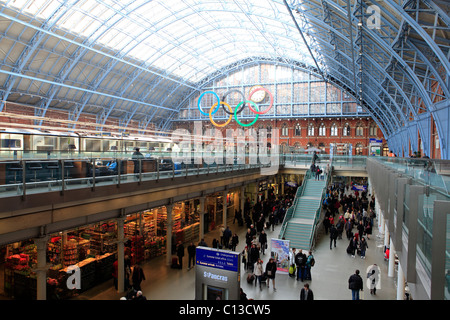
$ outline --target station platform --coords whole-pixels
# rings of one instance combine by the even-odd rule
[[[383,259],[383,236],[378,234],[377,223],[375,219],[373,233],[368,241],[368,248],[366,252],[366,259],[362,259],[357,255],[354,259],[346,253],[348,242],[345,236],[341,240],[337,240],[336,248],[330,250],[329,243],[329,236],[321,232],[314,252],[313,252],[316,262],[311,272],[312,280],[303,282],[298,281],[286,274],[277,273],[275,280],[276,292],[270,282],[270,288],[265,287],[261,290],[253,285],[248,284],[246,280],[247,276],[245,268],[241,264],[241,287],[246,294],[248,299],[259,300],[299,300],[301,290],[306,282],[310,284],[310,288],[313,292],[315,300],[352,300],[351,292],[348,288],[348,279],[358,268],[365,284],[366,269],[376,263],[381,269],[381,289],[377,290],[376,295],[371,295],[367,286],[361,296],[365,300],[396,300],[396,277],[388,277],[388,262]],[[195,269],[188,270],[187,251],[183,261],[183,270],[173,269],[166,265],[166,256],[161,256],[142,264],[146,279],[141,285],[143,293],[148,300],[195,300]],[[112,280],[81,294],[73,299],[88,300],[119,300],[122,295],[115,291]],[[231,220],[227,223],[231,230],[239,236],[239,244],[236,251],[242,251],[245,246],[245,234],[247,230],[245,226],[240,227]],[[210,247],[214,238],[219,239],[219,228],[205,234],[205,241]],[[277,238],[282,224],[278,224],[273,230],[265,230],[269,238]],[[270,255],[270,241],[265,255],[260,255],[265,267]]]

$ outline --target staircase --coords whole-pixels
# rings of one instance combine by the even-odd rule
[[[283,236],[286,240],[290,240],[290,247],[293,248],[305,250],[310,250],[312,238],[317,212],[320,210],[324,188],[326,187],[327,180],[321,180],[317,181],[313,178],[307,176],[306,174],[303,184],[303,189],[301,194],[297,195],[291,218],[286,223]]]

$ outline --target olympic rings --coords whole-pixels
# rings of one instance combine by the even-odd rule
[[[222,95],[222,100],[214,91],[205,91],[199,96],[197,105],[200,112],[204,115],[209,116],[210,121],[214,126],[221,127],[226,126],[230,122],[234,115],[235,120],[239,125],[243,127],[247,127],[255,124],[259,117],[259,115],[267,113],[272,107],[274,102],[274,98],[270,91],[263,87],[258,87],[250,92],[247,100],[244,95],[241,91],[235,89],[229,90]],[[251,98],[255,92],[259,91],[261,90],[265,91],[269,95],[270,99],[270,103],[267,109],[260,111],[256,102],[251,100]],[[238,114],[242,112],[246,104],[248,104],[249,109],[256,115],[255,119],[251,122],[247,124],[243,124],[237,117]],[[208,113],[204,112],[201,108],[201,100],[205,94],[209,94],[208,93],[212,94],[216,97],[217,101],[215,104],[213,104]],[[236,92],[242,96],[243,100],[237,104],[233,112],[233,108],[229,104],[224,101],[228,95],[233,92]],[[217,111],[222,104],[223,111],[229,115],[228,119],[225,123],[219,124],[214,121],[212,117]]]
[[[241,123],[238,119],[237,116],[237,112],[236,112],[240,105],[244,105],[247,102],[249,102],[249,107],[252,103],[257,110],[258,108],[258,107],[256,103],[250,100],[246,100],[239,103],[236,107],[234,113],[234,117],[237,123],[243,127],[248,127],[252,125],[257,121],[259,117],[259,113],[256,113],[256,117],[255,118],[251,123],[245,124]]]
[[[210,93],[214,95],[217,99],[218,102],[216,103],[217,105],[217,107],[212,114],[215,114],[218,108],[220,103],[220,99],[218,95],[215,92],[211,91],[206,91],[202,93],[198,99],[198,108],[201,113],[206,116],[210,115],[209,114],[205,112],[201,109],[200,103],[202,98],[205,94]]]
[[[232,114],[230,114],[229,118],[225,123],[221,124],[220,125],[215,122],[212,118],[212,111],[217,104],[216,102],[211,108],[209,112],[209,118],[212,124],[216,126],[217,127],[222,127],[226,125],[230,122],[232,118]],[[220,104],[226,105],[230,111],[231,113],[232,111],[232,110],[231,106],[227,103],[223,101],[220,101]],[[213,112],[215,113],[217,110]]]
[[[237,93],[241,95],[243,99],[241,100],[245,101],[245,97],[241,90],[240,91],[236,89],[232,89],[223,94],[221,100],[224,101],[228,94],[232,93],[233,92]],[[241,108],[237,111],[237,115],[238,114],[244,110],[245,104],[242,104]],[[234,112],[229,113],[225,108],[226,107],[222,106],[223,110],[227,113],[231,115],[235,114],[234,113]]]

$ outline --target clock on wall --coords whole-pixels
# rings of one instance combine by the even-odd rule
[[[252,87],[251,88],[249,92],[250,93],[254,92],[253,93],[250,98],[251,98],[252,101],[258,103],[264,100],[266,93],[263,89],[263,87],[259,85],[257,85]]]

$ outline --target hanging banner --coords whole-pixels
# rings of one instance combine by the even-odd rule
[[[352,190],[365,191],[367,191],[367,185],[359,185],[355,184],[353,185],[352,186]]]
[[[286,184],[284,185],[292,187],[296,187],[299,185],[295,182],[291,181],[288,181],[284,183]]]
[[[284,240],[271,238],[271,257],[276,261],[277,265],[277,272],[282,273],[288,274],[289,270],[289,240]]]

